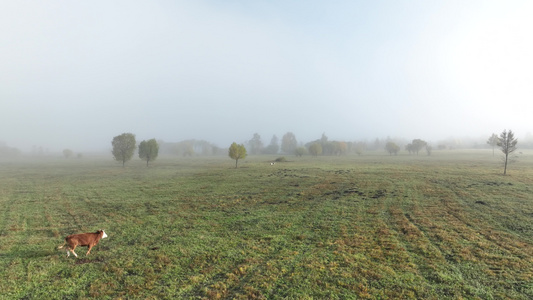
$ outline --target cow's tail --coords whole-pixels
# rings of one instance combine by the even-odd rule
[[[66,241],[63,243],[64,244],[60,246],[56,249],[61,249],[65,246],[67,242]]]

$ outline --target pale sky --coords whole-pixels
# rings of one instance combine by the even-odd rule
[[[34,144],[57,152],[67,147],[76,151],[109,149],[114,136],[127,132],[135,133],[138,141],[153,138],[174,142],[192,138],[206,140],[223,147],[248,141],[257,131],[266,145],[274,134],[280,137],[290,130],[302,142],[318,139],[324,132],[331,139],[350,141],[389,137],[430,140],[458,136],[487,136],[511,128],[518,138],[533,130],[533,1],[214,1],[0,1],[0,141],[28,152]]]

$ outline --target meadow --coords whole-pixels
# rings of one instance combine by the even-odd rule
[[[502,162],[489,151],[434,151],[432,156],[387,155],[379,153],[360,156],[287,158],[288,162],[269,164],[277,157],[249,156],[235,169],[235,163],[229,157],[159,158],[149,167],[137,158],[128,162],[124,168],[109,157],[73,159],[54,158],[10,161],[0,161],[0,299],[343,299],[533,299],[533,152],[523,151],[504,177]],[[86,248],[77,248],[77,259],[57,248],[68,234],[95,231],[103,228],[108,235],[85,257]]]

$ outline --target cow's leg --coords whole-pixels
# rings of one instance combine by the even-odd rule
[[[71,256],[70,255],[70,252],[68,247],[66,253],[67,251],[67,257]]]
[[[75,250],[76,246],[74,246],[70,248],[70,251],[75,255],[73,256],[78,257],[74,250]]]
[[[89,245],[88,248],[88,252],[87,250],[86,256],[89,255],[90,252],[92,248],[92,245]]]

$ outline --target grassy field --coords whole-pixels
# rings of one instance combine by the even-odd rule
[[[108,158],[58,159],[0,162],[0,299],[81,299],[85,298],[162,299],[217,299],[221,298],[262,299],[533,299],[533,152],[524,152],[508,170],[508,176],[502,176],[503,164],[488,151],[435,151],[431,157],[374,155],[339,157],[286,157],[292,161],[270,165],[274,157],[248,157],[236,170],[230,158],[159,159],[148,169],[140,159],[129,162],[125,168]],[[86,248],[78,248],[79,259],[57,249],[67,234],[96,231],[104,228],[109,237],[101,241],[86,258]]]

